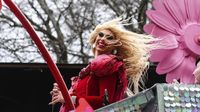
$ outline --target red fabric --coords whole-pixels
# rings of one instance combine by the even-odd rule
[[[90,106],[87,101],[86,102],[84,98],[80,98],[79,101],[80,106],[79,104],[75,111],[76,112],[94,112],[94,111]]]
[[[76,111],[72,110],[74,112],[94,112],[93,108],[92,108],[84,98],[80,98],[78,102],[79,102],[80,106],[79,104],[76,109],[74,110]],[[62,105],[59,112],[68,112],[68,110],[64,107],[66,106]]]
[[[82,69],[79,75],[79,79],[75,78],[74,79],[72,86],[70,90],[71,91],[71,95],[76,95],[77,97],[76,106],[80,104],[78,104],[78,99],[81,98],[85,98],[87,102],[91,105],[93,109],[97,109],[103,106],[103,102],[104,90],[107,89],[108,93],[109,100],[109,104],[120,100],[123,99],[124,93],[127,86],[126,73],[123,62],[121,59],[113,55],[101,55],[97,57],[86,67],[87,68]]]
[[[0,1],[0,11],[2,7],[2,5],[1,0]]]

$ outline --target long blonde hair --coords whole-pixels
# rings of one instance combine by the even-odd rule
[[[127,73],[127,77],[129,80],[129,86],[132,86],[134,83],[134,92],[136,93],[140,90],[138,89],[139,85],[139,82],[141,78],[142,75],[145,74],[149,66],[149,62],[148,59],[150,55],[149,54],[150,48],[151,50],[151,45],[146,43],[150,43],[153,39],[153,37],[146,35],[142,34],[138,34],[127,30],[123,28],[123,24],[122,23],[121,18],[118,18],[101,24],[97,25],[93,32],[91,34],[89,39],[89,43],[92,45],[93,45],[99,32],[106,29],[106,30],[110,30],[114,35],[122,44],[121,46],[117,47],[117,54],[115,55],[122,57],[125,64],[126,69]],[[94,52],[95,48],[92,48],[93,52]]]

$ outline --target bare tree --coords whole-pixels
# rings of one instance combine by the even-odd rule
[[[147,0],[105,0],[101,1],[95,0],[16,0],[16,4],[17,4],[34,27],[47,47],[53,58],[57,63],[88,63],[89,59],[92,58],[92,54],[90,52],[90,48],[87,42],[89,33],[97,24],[110,19],[118,17],[123,15],[125,19],[131,17],[130,21],[136,21],[136,24],[127,26],[128,29],[135,32],[142,33],[142,28],[146,21],[145,11],[147,7]],[[40,55],[38,50],[32,41],[29,36],[25,31],[20,23],[8,8],[4,6],[0,14],[0,32],[2,35],[0,36],[1,42],[0,48],[1,54],[0,52],[1,61],[9,62],[39,62],[44,61]]]
[[[30,0],[26,0],[28,1],[24,1],[28,6],[25,7],[21,3],[23,2],[18,2],[19,5],[28,19],[34,26],[36,30],[40,33],[42,38],[45,42],[47,47],[56,55],[57,63],[68,63],[69,59],[68,54],[72,58],[76,57],[77,62],[80,62],[80,58],[83,63],[87,63],[89,58],[92,57],[85,53],[89,51],[84,51],[84,49],[88,47],[88,44],[84,44],[86,37],[83,36],[85,35],[85,31],[89,31],[90,29],[93,25],[94,11],[95,11],[91,1],[83,1],[85,0],[73,2],[75,1],[73,0],[67,0],[69,1],[61,0],[63,1],[52,0],[47,2],[46,0],[36,0],[38,1]],[[20,28],[22,27],[20,23],[15,19],[13,19],[13,17],[6,13],[1,13],[0,18],[6,21],[1,21],[2,24],[8,24],[10,29],[11,28]],[[75,49],[70,49],[70,47],[75,45],[72,43],[77,43],[75,47]],[[21,58],[16,59],[21,62]],[[15,52],[13,50],[12,54],[16,53],[16,49]],[[28,10],[27,11],[27,7],[30,9]],[[3,47],[6,49],[8,48]],[[26,37],[28,36],[27,34]],[[70,50],[67,49],[69,48]]]
[[[114,12],[116,16],[123,16],[125,20],[126,19],[130,18],[131,19],[128,21],[131,21],[135,23],[135,24],[127,26],[125,27],[128,29],[135,32],[139,33],[143,33],[144,31],[143,32],[143,27],[146,23],[146,16],[145,11],[147,10],[148,4],[149,3],[151,2],[148,0],[122,0],[124,1],[120,0],[103,0],[104,4],[105,4]],[[133,17],[131,18],[129,17]]]

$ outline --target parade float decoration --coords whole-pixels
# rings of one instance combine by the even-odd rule
[[[149,34],[155,36],[160,42],[162,47],[163,48],[151,51],[150,61],[159,63],[158,64],[155,71],[159,74],[166,74],[166,82],[170,83],[175,79],[180,81],[180,82],[188,84],[189,83],[194,83],[195,79],[193,72],[197,66],[195,64],[200,54],[200,0],[153,0],[152,4],[154,8],[146,12],[147,16],[150,20],[150,22],[144,26],[144,31]]]

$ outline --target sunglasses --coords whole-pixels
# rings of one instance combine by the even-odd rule
[[[105,36],[107,40],[113,40],[115,38],[113,36],[104,34],[103,32],[99,32],[98,36],[100,37],[104,37]]]

